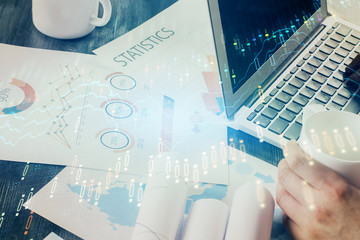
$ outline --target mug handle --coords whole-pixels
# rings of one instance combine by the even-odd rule
[[[102,18],[96,17],[91,20],[90,24],[95,25],[93,26],[101,27],[105,25],[109,22],[112,12],[112,6],[110,0],[99,0],[100,4],[102,4],[103,8],[103,14]]]

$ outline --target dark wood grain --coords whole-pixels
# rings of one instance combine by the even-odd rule
[[[97,48],[126,33],[135,28],[170,6],[178,0],[111,0],[113,9],[111,18],[109,22],[106,26],[100,28],[96,28],[93,32],[86,36],[75,40],[59,40],[44,35],[38,31],[32,23],[31,0],[0,0],[0,43],[4,43],[9,44],[28,47],[48,49],[74,52],[85,53],[90,53]]]

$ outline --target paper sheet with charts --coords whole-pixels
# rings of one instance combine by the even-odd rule
[[[193,179],[192,173],[197,167],[201,174],[195,176],[196,181],[227,184],[227,162],[228,148],[226,142],[226,133],[227,121],[224,117],[221,93],[209,22],[199,22],[199,29],[191,29],[193,17],[198,17],[200,8],[202,16],[209,18],[207,10],[204,6],[195,7],[186,22],[183,21],[183,11],[188,9],[189,1],[180,1],[148,22],[136,29],[135,33],[150,29],[145,24],[154,24],[170,18],[175,23],[182,22],[178,29],[174,26],[171,31],[163,28],[162,33],[175,34],[167,52],[159,46],[148,53],[153,60],[147,64],[139,61],[130,68],[123,69],[104,61],[104,53],[96,52],[100,56],[93,56],[0,45],[2,54],[0,59],[3,75],[0,83],[2,94],[0,122],[2,131],[0,150],[2,159],[10,160],[64,165],[123,172],[140,176],[150,174],[157,169],[165,169],[178,163],[184,169],[180,174]],[[131,41],[130,45],[138,42],[131,32],[117,40]],[[13,55],[21,55],[21,58],[9,58]],[[199,5],[207,3],[201,0]],[[196,39],[201,36],[208,39]],[[137,39],[142,39],[147,33]]]

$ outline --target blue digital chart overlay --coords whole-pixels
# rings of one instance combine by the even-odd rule
[[[126,91],[134,89],[136,86],[136,80],[133,78],[120,72],[116,72],[108,76],[106,79],[110,84],[111,86],[118,90]]]
[[[110,116],[117,119],[122,119],[130,117],[134,112],[134,110],[130,103],[128,103],[125,101],[115,101],[107,104],[105,108],[106,113]]]
[[[132,147],[133,143],[132,137],[126,131],[113,129],[106,129],[102,131],[100,131],[97,135],[101,136],[100,137],[100,141],[103,146],[109,149],[115,150],[118,151],[123,151],[127,150]]]

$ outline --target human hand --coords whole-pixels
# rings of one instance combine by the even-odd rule
[[[345,80],[344,85],[351,91],[353,91],[357,89],[360,84],[360,54],[358,54],[353,60],[346,68],[344,75],[343,73],[343,77]]]
[[[347,183],[343,177],[325,166],[311,159],[298,145],[295,141],[290,141],[286,146],[284,150],[285,159],[281,160],[278,167],[278,180],[276,196],[276,201],[283,211],[287,216],[286,223],[295,239],[317,240],[360,239],[360,190]]]

